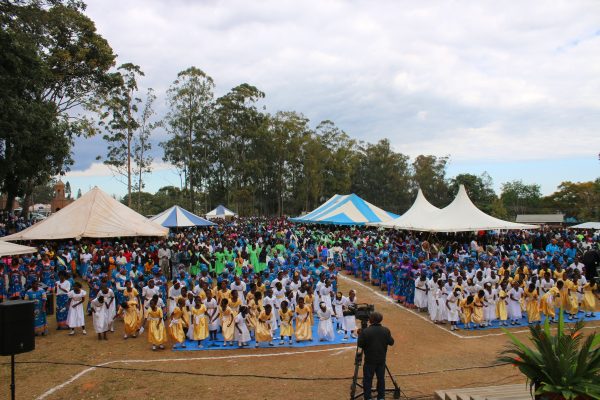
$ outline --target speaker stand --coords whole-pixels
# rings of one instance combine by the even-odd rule
[[[15,386],[15,358],[14,354],[12,355],[11,356],[11,382],[10,386],[11,396],[11,400],[15,400],[16,399]]]

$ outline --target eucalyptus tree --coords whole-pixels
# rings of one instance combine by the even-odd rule
[[[212,125],[214,82],[212,78],[199,68],[192,66],[178,73],[177,77],[167,92],[167,101],[169,110],[164,120],[164,126],[171,137],[160,145],[164,148],[164,160],[176,166],[184,174],[184,185],[189,195],[189,206],[192,212],[196,207],[196,189],[205,185],[207,176],[208,166],[208,154],[210,150],[209,136]]]

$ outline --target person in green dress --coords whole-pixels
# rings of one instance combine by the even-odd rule
[[[249,262],[252,266],[254,270],[259,272],[258,270],[259,266],[258,252],[259,250],[258,244],[255,244],[254,248],[250,243],[247,247],[247,251],[249,258]]]

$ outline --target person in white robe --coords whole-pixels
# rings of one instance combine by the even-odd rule
[[[319,341],[330,341],[334,340],[334,334],[332,320],[332,314],[331,309],[326,306],[325,302],[320,302],[320,307],[317,313],[319,319],[318,328],[318,333]]]
[[[84,309],[83,305],[87,292],[81,288],[81,283],[75,282],[73,290],[69,291],[68,296],[69,297],[68,310],[67,324],[71,330],[70,335],[75,335],[75,328],[82,328],[82,334],[86,335],[84,313]]]

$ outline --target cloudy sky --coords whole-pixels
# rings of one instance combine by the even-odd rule
[[[215,79],[217,97],[240,83],[251,83],[266,93],[265,105],[268,111],[292,110],[304,113],[314,125],[328,118],[355,138],[374,142],[387,136],[396,150],[410,155],[429,154],[450,156],[449,174],[489,172],[498,191],[502,182],[516,179],[541,184],[543,193],[550,194],[563,180],[580,181],[600,177],[600,1],[509,2],[479,1],[303,1],[89,0],[87,12],[118,55],[118,63],[131,62],[140,65],[146,75],[140,82],[141,88],[153,87],[159,96],[157,107],[159,114],[166,111],[164,93],[180,71],[194,64]],[[77,141],[74,153],[76,163],[65,179],[84,192],[96,184],[120,196],[127,191],[104,166],[93,161],[106,147],[100,138]],[[147,180],[150,192],[163,186],[181,183],[176,172],[161,160],[162,153],[157,149],[156,172]],[[156,132],[155,144],[164,139],[163,132]]]

